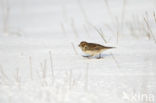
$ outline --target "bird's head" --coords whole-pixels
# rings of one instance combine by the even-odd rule
[[[87,42],[86,41],[82,41],[79,45],[80,48],[82,48],[86,46]]]

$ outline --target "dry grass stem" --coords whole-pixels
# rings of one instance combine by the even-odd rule
[[[113,15],[109,5],[108,0],[104,0],[106,8],[112,20],[113,22],[114,20],[114,15]]]
[[[47,60],[44,60],[44,64],[43,71],[43,78],[45,79],[46,78],[47,70]]]
[[[42,86],[48,85],[47,84],[46,80],[47,68],[47,60],[44,60],[44,61],[43,65],[41,62],[40,64],[42,72],[42,77],[43,81],[42,82]]]
[[[150,34],[156,44],[156,39],[154,35],[153,34],[152,30],[146,18],[144,16],[144,20],[148,30],[149,30]]]
[[[78,53],[73,43],[71,42],[72,47],[76,55],[78,55]]]
[[[19,68],[16,68],[16,73],[15,78],[17,83],[20,83],[20,79],[19,72]]]
[[[65,37],[66,37],[66,31],[63,23],[61,23],[61,28]]]
[[[154,11],[153,16],[156,24],[156,15]]]
[[[19,74],[19,68],[16,68],[16,70],[15,79],[19,88],[22,86],[20,86],[21,82],[21,78]]]
[[[0,64],[0,72],[3,79],[9,80],[8,77],[3,70],[3,68]]]
[[[53,52],[49,51],[50,63],[51,69],[51,73],[53,79],[54,77],[54,71],[53,62],[52,53]]]
[[[123,31],[124,23],[125,15],[126,11],[125,13],[126,9],[126,0],[123,0],[123,3],[121,16],[121,28]]]
[[[119,34],[118,30],[116,34],[117,36],[117,41],[116,39],[118,45],[119,38]]]
[[[69,88],[71,91],[72,85],[72,70],[70,70],[69,77]]]
[[[30,74],[31,80],[33,80],[33,76],[32,69],[32,58],[33,57],[29,56],[29,60],[30,68]]]
[[[106,44],[107,42],[107,40],[105,39],[103,31],[100,29],[99,29],[92,25],[93,28],[97,31],[99,35]]]
[[[4,1],[6,2],[3,2],[4,5],[3,9],[4,7],[3,14],[3,31],[6,36],[8,36],[9,32],[9,19],[10,9],[8,0]]]
[[[78,34],[77,30],[75,26],[75,23],[73,19],[71,19],[71,25],[73,32],[74,33],[76,38],[78,38]]]
[[[88,75],[89,65],[88,62],[86,66],[85,79],[85,88],[84,88],[87,92],[88,90]]]
[[[115,62],[118,68],[120,68],[120,66],[114,55],[111,53],[112,58]]]

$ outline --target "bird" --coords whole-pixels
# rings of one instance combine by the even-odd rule
[[[98,55],[99,55],[98,59],[102,58],[101,57],[101,53],[106,50],[111,49],[116,47],[109,47],[105,46],[95,43],[89,43],[85,41],[81,41],[83,42],[80,42],[79,46],[84,53],[90,55],[88,56],[83,56],[86,57],[92,57]]]

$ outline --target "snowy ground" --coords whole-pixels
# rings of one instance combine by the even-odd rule
[[[154,15],[156,4],[156,0],[83,0],[15,0],[0,0],[0,24],[0,103],[81,103],[155,103],[156,95],[156,38],[156,19]],[[104,52],[101,59],[94,58],[88,59],[81,56],[83,54],[78,46],[79,43],[83,40],[116,47],[115,49]],[[98,33],[100,31],[107,41],[106,43]]]

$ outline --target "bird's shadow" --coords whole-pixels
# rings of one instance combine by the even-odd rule
[[[98,59],[102,59],[106,57],[111,56],[111,54],[100,54],[100,56],[98,55],[94,56],[86,55],[81,55],[84,57],[90,59],[94,58]]]

